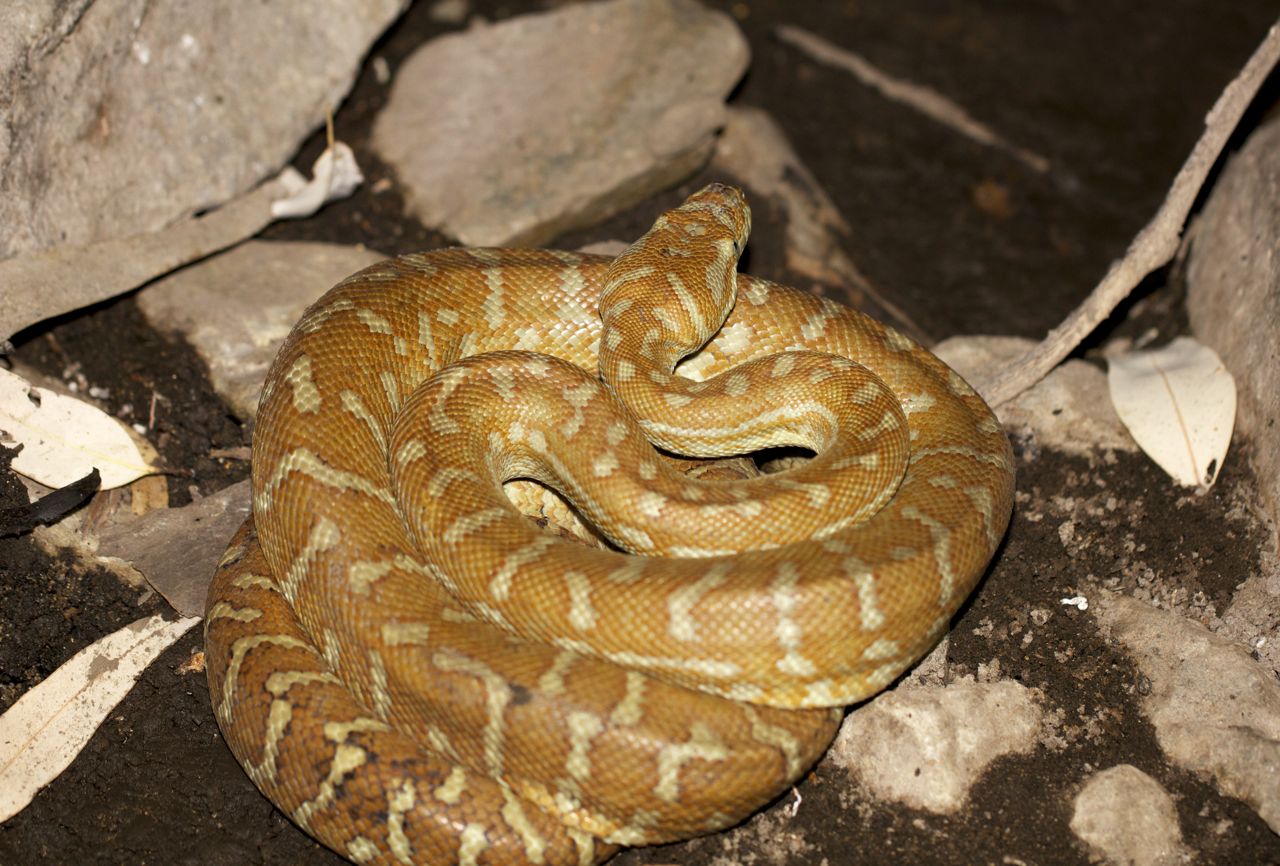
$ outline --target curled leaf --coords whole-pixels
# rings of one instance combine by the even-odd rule
[[[1217,477],[1229,445],[1236,411],[1236,392],[1234,380],[1213,350],[1191,338],[1179,337],[1160,349],[1133,352],[1109,359],[1108,384],[1115,409],[1137,443],[1157,464],[1182,485],[1209,488]]]
[[[276,219],[309,217],[327,202],[348,197],[364,179],[349,145],[339,141],[333,144],[323,152],[313,165],[313,179],[307,183],[298,173],[282,174],[282,179],[290,189],[290,196],[272,202],[271,215]]]
[[[55,522],[88,500],[100,488],[100,474],[96,468],[87,475],[24,506],[0,510],[0,537],[19,535],[30,531],[40,525]]]

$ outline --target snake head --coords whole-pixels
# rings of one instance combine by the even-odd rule
[[[670,224],[690,235],[703,236],[710,234],[722,235],[724,239],[732,242],[734,261],[742,253],[751,229],[751,212],[743,192],[737,187],[719,183],[711,183],[692,195],[678,208],[665,215]]]

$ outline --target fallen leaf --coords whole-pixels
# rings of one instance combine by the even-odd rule
[[[98,469],[103,490],[118,487],[158,471],[145,460],[128,432],[120,422],[88,403],[33,385],[13,372],[0,370],[0,432],[10,445],[18,442],[23,447],[12,463],[13,470],[50,488],[62,488]]]
[[[75,758],[101,723],[132,687],[144,669],[164,650],[200,621],[196,616],[168,622],[158,615],[132,623],[86,647],[28,692],[0,717],[0,823],[22,810],[41,788],[57,777]]]
[[[313,165],[313,179],[307,183],[296,171],[292,174],[284,173],[281,178],[289,188],[290,196],[272,202],[271,214],[274,219],[310,217],[327,202],[348,197],[364,179],[350,147],[341,141],[334,143],[323,152]]]
[[[1217,477],[1229,445],[1236,411],[1236,392],[1234,380],[1213,350],[1191,338],[1179,337],[1160,349],[1133,352],[1109,359],[1108,384],[1114,407],[1136,442],[1157,464],[1182,485],[1209,488]]]

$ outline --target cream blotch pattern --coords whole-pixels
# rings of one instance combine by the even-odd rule
[[[988,407],[957,374],[905,337],[852,310],[806,293],[735,273],[751,217],[739,191],[715,184],[692,196],[616,260],[544,250],[447,249],[383,262],[342,281],[308,310],[284,344],[263,391],[253,446],[254,515],[232,543],[211,586],[205,630],[213,708],[230,746],[255,783],[302,828],[356,863],[597,863],[622,845],[667,841],[732,825],[776,795],[814,761],[832,737],[843,705],[874,695],[929,648],[982,574],[1010,519],[1013,477],[1009,443]],[[545,531],[514,508],[502,485],[519,477],[559,490],[609,543],[591,547]],[[800,467],[745,480],[698,480],[679,471],[654,448],[704,458],[798,445],[816,454]]]

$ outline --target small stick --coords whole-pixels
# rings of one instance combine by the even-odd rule
[[[1039,344],[989,378],[973,385],[993,407],[1010,401],[1049,373],[1124,300],[1148,274],[1167,263],[1176,253],[1189,212],[1219,154],[1268,75],[1280,59],[1280,22],[1272,27],[1237,77],[1228,85],[1206,117],[1206,129],[1175,178],[1169,192],[1156,214],[1131,242],[1124,257],[1113,264],[1093,292]]]
[[[804,29],[782,24],[776,29],[780,38],[803,51],[819,62],[848,72],[864,84],[876,90],[889,99],[909,106],[922,114],[979,143],[1008,153],[1038,173],[1046,173],[1051,165],[1047,158],[1009,142],[989,127],[969,115],[964,108],[933,89],[893,77],[877,68],[860,55],[835,45]]]

